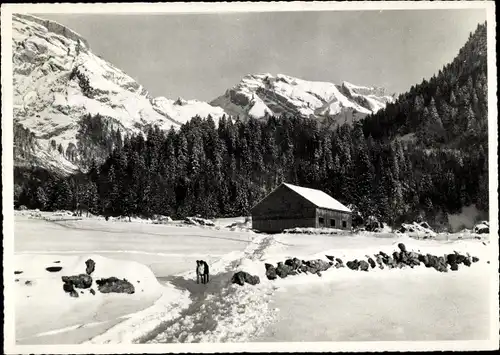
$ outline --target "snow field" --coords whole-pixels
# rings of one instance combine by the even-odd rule
[[[36,260],[39,265],[59,259],[70,270],[77,270],[90,254],[96,258],[96,273],[101,263],[97,258],[114,257],[120,262],[134,261],[145,265],[144,274],[156,276],[151,288],[160,290],[145,301],[135,301],[124,296],[118,301],[97,303],[64,312],[66,319],[54,317],[53,307],[37,300],[37,317],[29,317],[34,308],[21,310],[15,325],[28,336],[18,337],[20,343],[59,343],[64,342],[97,344],[138,343],[302,341],[386,340],[441,340],[484,339],[487,333],[490,284],[488,278],[494,270],[489,241],[469,239],[457,240],[415,240],[404,234],[362,232],[354,235],[258,234],[247,231],[231,231],[227,226],[245,222],[244,218],[214,220],[217,229],[194,226],[157,225],[142,223],[107,222],[97,218],[53,222],[30,218],[27,211],[16,215],[15,248],[20,257]],[[371,269],[367,272],[330,268],[322,276],[301,274],[271,281],[265,277],[265,263],[275,263],[294,257],[305,260],[326,259],[325,254],[339,257],[345,262],[355,259],[361,260],[381,251],[392,254],[402,241],[409,251],[442,255],[455,251],[480,257],[480,261],[468,268],[462,265],[457,272],[441,273],[423,266],[401,269]],[[197,284],[194,266],[197,259],[206,260],[210,266],[211,281],[206,285]],[[241,270],[260,277],[260,284],[239,286],[230,283],[232,275]],[[63,302],[73,300],[62,292],[62,281],[50,287],[61,291]],[[76,300],[81,305],[98,299],[85,295]],[[41,267],[29,272],[36,276],[49,274]]]
[[[161,287],[155,276],[162,277],[194,271],[195,260],[202,259],[212,264],[223,256],[231,261],[243,255],[241,251],[248,245],[251,233],[245,232],[240,234],[227,231],[206,230],[198,227],[180,227],[139,223],[115,223],[93,218],[76,220],[62,213],[56,218],[70,218],[55,222],[39,219],[52,214],[33,211],[19,211],[15,217],[15,253],[21,264],[30,265],[25,260],[31,260],[35,265],[19,276],[46,276],[30,285],[20,289],[24,292],[30,291],[29,297],[16,304],[16,327],[18,343],[57,343],[89,341],[93,343],[104,343],[131,342],[157,327],[159,323],[178,316],[190,303],[189,292],[166,283]],[[84,295],[75,300],[63,292],[60,276],[85,272],[85,261],[90,257],[96,261],[96,276],[105,271],[102,264],[116,262],[116,269],[111,265],[106,268],[111,272],[101,277],[117,276],[124,277],[132,283],[135,276],[122,273],[133,266],[139,273],[153,277],[154,285],[141,281],[145,293],[155,290],[151,295],[137,299],[132,295]],[[49,261],[59,261],[63,269],[56,277],[44,269]],[[40,298],[43,289],[49,289],[58,297],[49,296]],[[79,305],[74,307],[56,309],[59,300],[67,305]],[[32,314],[36,308],[38,316],[33,319]],[[217,272],[217,267],[211,271]]]
[[[355,259],[364,260],[381,250],[389,254],[398,249],[397,244],[403,242],[409,251],[444,255],[454,251],[479,257],[479,261],[470,267],[461,266],[457,272],[440,273],[433,269],[422,266],[400,269],[372,269],[368,272],[354,271],[347,268],[332,268],[322,273],[322,277],[302,274],[272,281],[276,290],[268,307],[277,310],[275,321],[264,328],[260,334],[250,340],[257,342],[280,341],[383,341],[406,340],[410,341],[451,340],[486,340],[489,335],[490,314],[491,276],[495,272],[489,243],[473,239],[444,242],[435,240],[415,240],[403,235],[386,238],[375,238],[371,235],[339,236],[299,235],[275,235],[275,241],[267,251],[264,261],[275,264],[293,256],[306,260],[318,258],[327,261],[325,254],[341,258],[345,262]]]
[[[64,343],[74,340],[80,342],[92,336],[92,325],[102,325],[107,322],[107,327],[111,327],[114,319],[147,307],[160,297],[163,291],[155,276],[149,268],[137,262],[120,260],[113,260],[95,254],[79,255],[43,255],[17,254],[14,259],[16,271],[23,272],[13,276],[15,280],[16,304],[16,339],[21,343],[32,343],[57,342]],[[79,297],[73,298],[63,291],[63,283],[60,276],[69,276],[85,273],[85,260],[92,258],[96,263],[96,268],[92,276],[93,282],[91,288],[96,291],[95,295],[90,294],[90,289],[76,289]],[[134,285],[135,293],[131,295],[117,294],[103,294],[99,292],[95,280],[102,278],[112,277],[124,278]],[[80,334],[68,337],[65,333],[82,327]],[[50,266],[55,267],[63,267],[59,272],[50,272],[45,269]]]

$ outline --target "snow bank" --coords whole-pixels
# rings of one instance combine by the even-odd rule
[[[185,224],[195,225],[198,226],[198,225],[205,226],[215,226],[214,222],[208,219],[200,218],[202,217],[186,217],[186,219],[184,221]]]
[[[285,234],[302,234],[323,235],[346,235],[350,234],[350,231],[343,230],[330,228],[312,228],[294,227],[296,228],[286,229],[282,232]]]
[[[91,337],[121,321],[120,317],[148,307],[166,291],[157,281],[151,270],[146,266],[136,262],[119,260],[115,260],[92,254],[76,256],[61,255],[15,254],[16,275],[14,274],[16,291],[16,340],[21,343],[52,343],[81,342]],[[96,290],[95,295],[90,294],[90,289],[76,289],[80,297],[74,298],[64,292],[61,276],[77,275],[85,272],[85,263],[86,259],[93,259],[96,264],[91,289]],[[127,279],[135,287],[135,293],[131,295],[125,294],[102,294],[98,290],[95,280],[113,276]],[[59,271],[51,273],[45,269],[50,266],[63,268]],[[78,332],[70,337],[66,336],[68,331]],[[92,323],[101,324],[101,327],[91,327]]]

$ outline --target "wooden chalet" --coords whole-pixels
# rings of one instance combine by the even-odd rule
[[[265,197],[251,209],[252,219],[252,228],[259,231],[270,233],[276,233],[288,229],[297,227],[312,228],[324,228],[351,229],[352,221],[351,210],[324,192],[319,190],[283,183]]]

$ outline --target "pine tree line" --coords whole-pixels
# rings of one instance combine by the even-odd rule
[[[280,183],[286,182],[323,190],[346,205],[353,205],[363,216],[374,215],[392,224],[420,213],[431,215],[457,212],[464,206],[475,203],[487,211],[487,156],[484,150],[465,152],[444,149],[426,150],[413,143],[374,140],[371,136],[365,137],[361,124],[342,126],[333,131],[322,132],[314,119],[298,117],[270,117],[267,122],[251,119],[246,122],[222,118],[217,128],[211,118],[203,119],[195,117],[178,131],[170,130],[167,134],[156,128],[150,128],[145,139],[142,134],[125,139],[102,165],[91,164],[88,174],[82,177],[41,182],[29,195],[29,205],[49,209],[85,207],[93,212],[111,215],[143,215],[161,214],[179,218],[199,214],[207,217],[248,215],[251,207]]]
[[[415,132],[418,143],[427,147],[446,147],[459,149],[473,147],[477,149],[487,141],[487,61],[486,38],[486,24],[480,24],[456,57],[453,62],[447,65],[429,80],[423,80],[421,84],[412,87],[407,93],[400,95],[395,103],[387,105],[385,109],[365,118],[363,127],[366,135],[370,134],[375,139],[391,138]]]

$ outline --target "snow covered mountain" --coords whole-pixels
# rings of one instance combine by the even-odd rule
[[[29,15],[13,15],[13,80],[14,160],[16,166],[36,166],[67,174],[85,167],[93,158],[100,162],[109,154],[118,135],[145,133],[153,125],[165,130],[179,127],[197,115],[204,118],[210,115],[216,123],[223,115],[262,118],[267,115],[294,114],[315,118],[329,125],[356,120],[383,107],[394,98],[385,94],[383,89],[356,86],[345,82],[341,85],[323,82],[307,81],[280,74],[274,76],[267,74],[245,76],[240,83],[210,103],[179,98],[174,100],[163,97],[153,98],[146,89],[125,73],[92,52],[88,43],[81,35],[58,23]]]
[[[233,116],[261,118],[270,115],[290,114],[316,118],[324,122],[337,123],[351,122],[379,110],[396,99],[392,96],[386,95],[384,89],[378,88],[359,86],[344,82],[340,85],[324,82],[308,81],[281,74],[274,76],[270,74],[246,75],[237,85],[230,89],[223,95],[212,101],[210,105],[222,107],[228,114]]]
[[[13,71],[14,107],[13,118],[16,126],[15,143],[15,161],[17,165],[35,165],[67,173],[77,170],[81,165],[77,135],[82,117],[87,114],[100,115],[108,127],[116,131],[120,129],[121,134],[145,132],[148,127],[156,125],[163,129],[176,128],[196,115],[203,117],[210,115],[216,122],[224,114],[223,110],[198,101],[170,100],[162,97],[154,99],[148,94],[147,90],[126,74],[92,52],[87,41],[78,34],[63,25],[29,15],[13,15]],[[97,158],[102,158],[107,155],[102,151]]]

